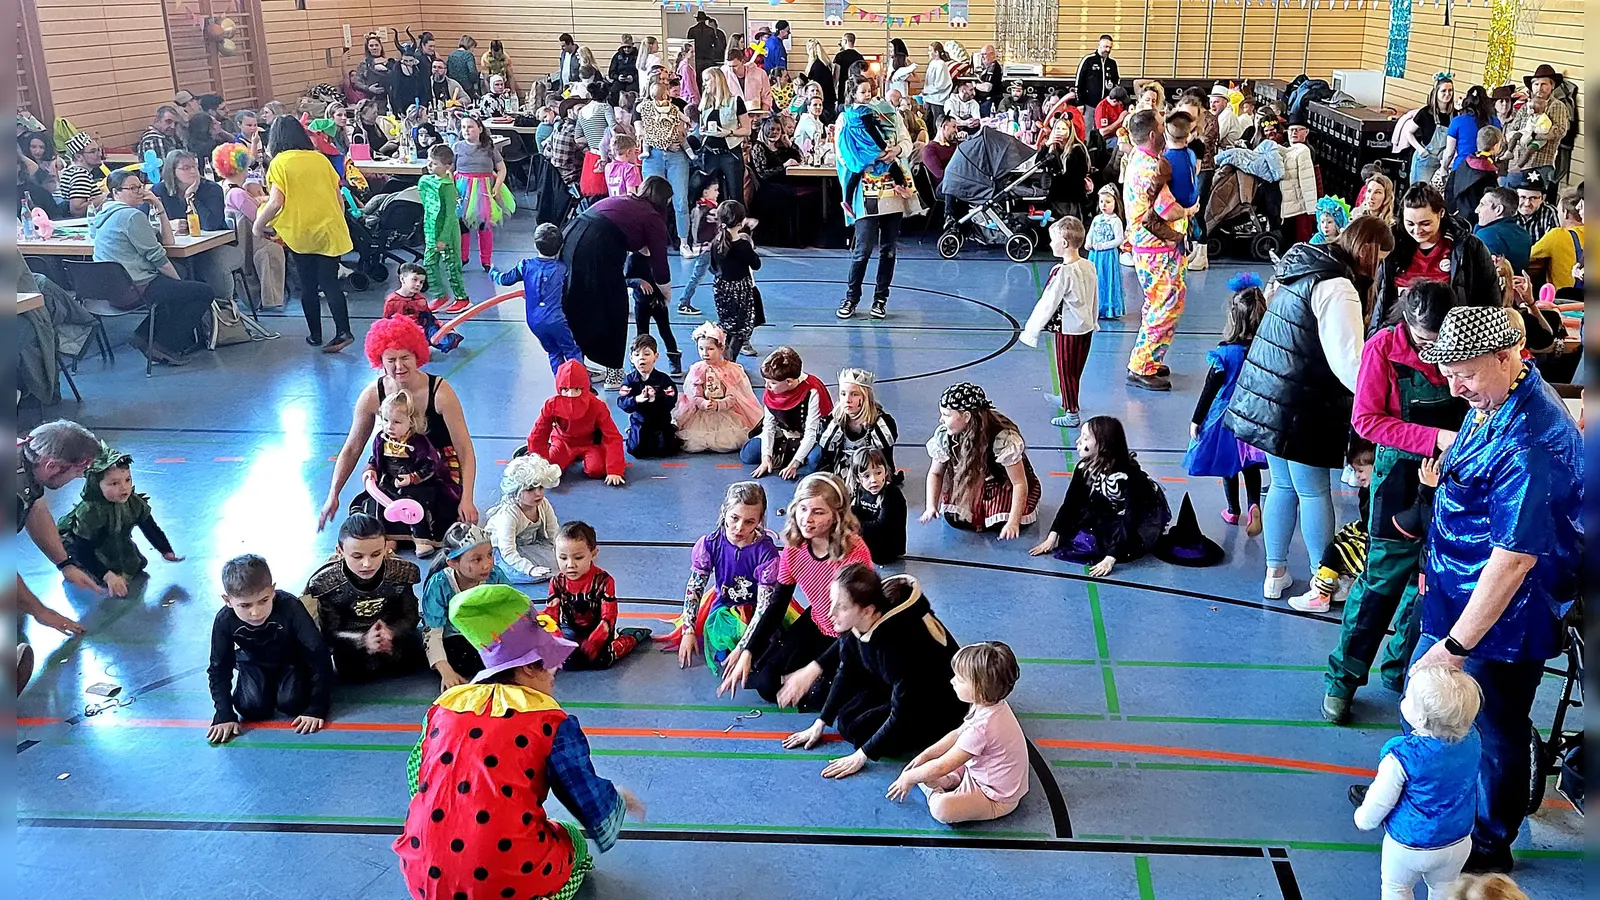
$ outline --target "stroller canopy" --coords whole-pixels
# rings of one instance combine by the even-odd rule
[[[989,202],[998,190],[997,182],[1034,155],[1035,150],[1016,138],[990,127],[985,127],[958,146],[946,169],[940,188],[941,195],[977,205]]]

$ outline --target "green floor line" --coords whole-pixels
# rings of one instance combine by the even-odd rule
[[[1086,588],[1092,619],[1098,659],[1103,662],[1110,660],[1108,640],[1101,607],[1097,584],[1088,581]]]
[[[1120,701],[1117,692],[1114,669],[1108,665],[1102,665],[1101,671],[1108,713],[1112,715],[1120,715]]]
[[[1120,667],[1182,668],[1234,670],[1322,672],[1326,669],[1325,665],[1270,664],[1235,663],[1231,662],[1198,662],[1141,660],[1112,660],[1111,664]]]
[[[1154,900],[1155,895],[1152,882],[1149,857],[1144,856],[1135,856],[1134,863],[1137,884],[1141,900]]]
[[[513,329],[501,329],[493,337],[474,348],[472,353],[461,358],[453,365],[440,374],[440,378],[446,381],[483,354],[488,349],[501,341],[510,334],[514,333]]]
[[[1265,718],[1206,717],[1192,716],[1145,716],[1129,715],[1124,718],[1130,722],[1172,724],[1194,724],[1245,725],[1320,728],[1343,728],[1353,730],[1399,730],[1398,722],[1372,723],[1350,723],[1340,726],[1321,720],[1300,720]]]
[[[1106,760],[1052,760],[1051,765],[1055,767],[1072,768],[1111,769],[1116,767],[1116,763]]]

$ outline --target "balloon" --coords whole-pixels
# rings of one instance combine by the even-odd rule
[[[34,207],[31,213],[31,218],[39,239],[48,240],[53,236],[54,224],[42,208]]]
[[[395,500],[382,493],[377,487],[375,481],[369,481],[366,486],[367,493],[375,499],[384,509],[384,518],[389,521],[407,525],[413,525],[421,522],[425,513],[417,501],[406,499]]]
[[[524,293],[520,287],[473,305],[446,323],[433,335],[432,341],[437,347],[439,340],[454,332],[457,327],[486,310],[506,301],[522,297]]]
[[[238,49],[236,42],[230,38],[227,38],[222,40],[218,47],[218,51],[221,56],[230,57],[237,55]]]
[[[236,23],[231,18],[225,17],[221,19],[219,24],[222,38],[231,38],[235,34],[236,28]]]

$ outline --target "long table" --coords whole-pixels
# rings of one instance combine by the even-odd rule
[[[18,240],[17,246],[22,255],[69,257],[89,257],[93,255],[93,242],[84,233],[67,236],[58,235],[46,240],[42,239]],[[175,235],[173,241],[165,246],[170,258],[187,258],[236,241],[236,234],[231,230],[203,232],[200,236]]]
[[[22,313],[42,308],[44,305],[42,294],[35,292],[22,292],[17,294],[17,300],[16,313]]]
[[[395,158],[376,158],[369,160],[355,160],[355,164],[360,171],[367,174],[380,174],[394,176],[420,176],[427,173],[427,158],[423,156],[412,162],[405,162]],[[492,135],[492,141],[495,148],[503,150],[510,142],[510,138],[500,135]]]

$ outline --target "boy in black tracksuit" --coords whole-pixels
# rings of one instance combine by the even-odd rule
[[[626,375],[617,399],[617,406],[629,414],[629,426],[624,438],[624,450],[637,458],[650,458],[674,455],[679,452],[680,443],[671,417],[678,398],[677,387],[671,378],[655,366],[658,356],[655,339],[646,333],[635,337],[629,354],[635,368]]]
[[[327,647],[310,614],[294,595],[277,589],[265,560],[252,554],[230,560],[223,568],[224,607],[217,612],[212,629],[208,680],[215,713],[207,736],[215,743],[223,742],[240,733],[239,723],[272,719],[276,710],[294,718],[295,728],[303,733],[319,730],[328,713],[333,675]]]

